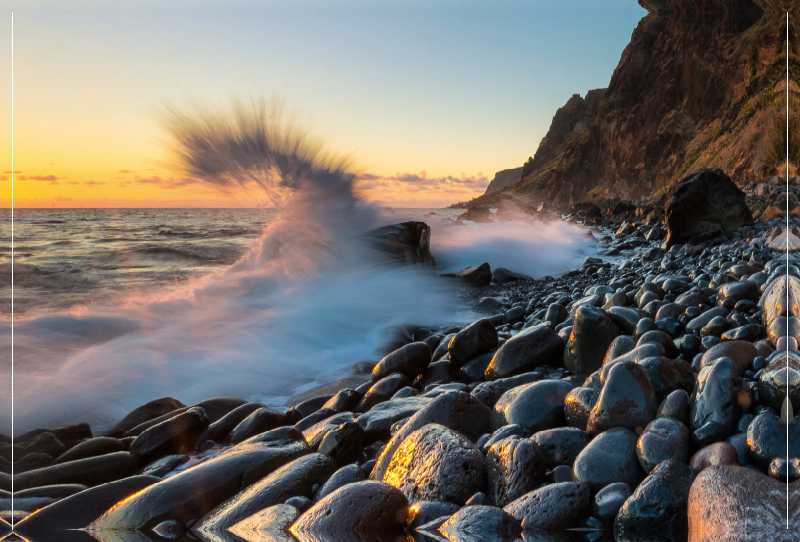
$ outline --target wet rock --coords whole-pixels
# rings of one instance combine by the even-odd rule
[[[726,358],[731,359],[740,377],[745,371],[749,369],[751,364],[758,354],[758,351],[752,343],[745,341],[724,341],[708,349],[703,355],[700,366],[705,367],[714,363],[721,358]]]
[[[661,463],[650,473],[625,502],[617,515],[614,525],[615,538],[620,540],[643,541],[651,541],[655,532],[662,540],[685,540],[688,533],[687,509],[693,474],[688,465],[672,460],[668,460]]]
[[[57,464],[116,452],[125,451],[126,447],[119,439],[107,437],[96,437],[82,442],[77,445],[58,457],[53,464]]]
[[[498,342],[498,336],[494,325],[487,319],[481,319],[469,325],[456,334],[447,346],[451,361],[456,367],[460,367],[477,356],[487,353],[497,348]]]
[[[538,447],[546,463],[548,469],[553,469],[561,465],[572,466],[576,458],[591,440],[590,436],[582,430],[572,427],[565,427],[538,432],[530,438]]]
[[[632,351],[636,346],[636,339],[629,335],[620,335],[615,338],[609,346],[604,357],[603,364],[604,365],[611,361]]]
[[[345,485],[362,481],[366,479],[364,471],[356,464],[350,464],[339,469],[320,487],[314,496],[314,500],[318,501]]]
[[[241,491],[291,461],[310,452],[308,445],[303,441],[276,440],[274,446],[264,442],[247,442],[237,445],[216,457],[177,474],[147,488],[109,510],[91,525],[98,530],[147,530],[168,519],[178,520],[185,525],[189,521],[198,519]]]
[[[505,425],[512,424],[518,425],[532,434],[544,430],[564,425],[564,400],[572,388],[572,384],[559,380],[545,380],[511,389],[502,396],[495,405],[491,417],[491,428],[495,430]]]
[[[372,481],[366,481],[346,485],[335,491],[317,503],[300,517],[291,528],[292,534],[301,542],[332,540],[347,540],[354,535],[369,539],[381,534],[402,535],[408,515],[408,501],[402,492],[388,484]]]
[[[181,454],[175,454],[173,455],[165,456],[149,464],[140,470],[139,474],[159,477],[160,478],[173,471],[176,467],[189,461],[189,457]]]
[[[193,527],[194,531],[202,533],[222,532],[264,508],[285,502],[289,498],[297,496],[310,497],[314,486],[325,482],[337,469],[336,461],[322,454],[309,454],[294,460],[273,472],[201,518]]]
[[[757,415],[747,428],[747,444],[753,463],[766,470],[774,457],[787,454],[787,426],[778,416],[768,412]],[[788,454],[793,455],[800,455],[800,428],[795,418],[788,426]]]
[[[691,400],[688,393],[681,388],[670,393],[661,403],[658,408],[657,413],[657,418],[673,418],[681,422],[685,425],[689,423],[690,409]]]
[[[360,415],[356,420],[364,431],[365,440],[368,442],[376,440],[387,439],[391,437],[390,429],[396,422],[409,418],[432,401],[431,399],[422,397],[405,397],[407,398],[395,399],[377,404],[365,413]]]
[[[501,507],[520,497],[536,488],[544,481],[546,472],[546,460],[534,440],[513,436],[494,443],[489,450],[486,459],[488,482],[488,494],[492,502]]]
[[[710,237],[718,234],[732,232],[744,225],[753,224],[753,217],[745,202],[745,195],[721,169],[709,169],[684,178],[672,187],[666,196],[665,213],[668,233],[665,245],[669,247],[700,236]]]
[[[689,464],[695,472],[700,472],[706,468],[713,466],[728,465],[736,464],[738,459],[736,449],[730,444],[726,442],[716,442],[705,447],[699,450],[693,455]]]
[[[253,542],[260,540],[267,542],[296,542],[296,539],[288,532],[291,526],[301,514],[300,510],[290,504],[279,504],[265,509],[249,517],[233,526],[220,538],[214,537],[214,540],[228,540],[232,535],[236,538],[230,542],[238,542],[242,540]]]
[[[568,424],[572,427],[585,431],[592,411],[598,400],[600,392],[594,389],[586,387],[579,387],[571,390],[565,398],[564,407],[565,418]]]
[[[184,453],[193,451],[197,438],[209,425],[209,421],[205,412],[202,408],[194,407],[168,420],[154,426],[144,431],[134,439],[130,446],[131,453],[151,459],[165,455],[176,453]]]
[[[478,266],[470,266],[452,275],[468,284],[477,287],[482,287],[487,286],[491,283],[492,277],[491,269],[489,263],[484,263]]]
[[[587,483],[594,492],[609,484],[616,482],[624,482],[635,488],[644,477],[644,473],[640,465],[636,451],[638,437],[634,432],[623,428],[616,428],[605,431],[593,439],[581,452],[576,459],[573,466],[573,479],[579,482]]]
[[[507,438],[514,436],[522,437],[526,436],[526,431],[519,425],[512,424],[504,426],[494,431],[494,432],[483,436],[475,443],[484,455],[488,454],[488,452],[492,445]]]
[[[486,485],[485,460],[483,456],[474,444],[461,434],[438,424],[428,424],[409,435],[395,451],[383,477],[383,481],[401,490],[411,502],[434,500],[462,504],[473,494],[484,489]]]
[[[483,354],[472,359],[462,366],[459,371],[459,376],[462,381],[473,382],[482,381],[484,377],[485,372],[494,356],[494,353],[489,353]]]
[[[327,432],[318,447],[319,452],[328,456],[335,460],[339,464],[347,464],[353,462],[363,462],[365,459],[363,451],[364,433],[360,426],[354,421],[347,422]]]
[[[489,420],[491,413],[490,409],[473,397],[464,393],[458,392],[444,394],[436,398],[421,409],[406,422],[401,430],[396,433],[386,445],[370,476],[374,480],[382,480],[388,466],[395,452],[407,437],[417,430],[429,424],[438,424],[463,433],[468,437],[476,440],[481,435],[489,431]]]
[[[303,431],[303,435],[306,441],[312,449],[316,449],[320,444],[328,432],[338,427],[343,424],[354,421],[352,414],[348,412],[333,415],[321,421],[309,428]]]
[[[774,479],[785,482],[790,483],[797,481],[800,477],[800,458],[791,455],[787,456],[786,455],[773,458],[769,465],[768,472],[769,476]]]
[[[391,398],[398,390],[411,385],[411,379],[407,376],[401,373],[394,373],[379,380],[368,390],[355,408],[355,412],[366,412],[374,406]]]
[[[566,308],[562,305],[558,303],[553,303],[549,305],[547,310],[543,318],[543,322],[550,322],[554,326],[558,325],[565,321],[568,317],[569,313]]]
[[[509,377],[530,371],[542,365],[556,366],[560,364],[564,354],[565,342],[549,327],[541,325],[527,328],[508,340],[499,348],[486,371],[485,376],[486,380],[494,380]]]
[[[703,313],[689,321],[685,327],[685,332],[697,335],[701,335],[701,330],[711,322],[714,318],[719,317],[725,318],[728,314],[728,310],[723,307],[716,307]]]
[[[646,358],[640,361],[638,364],[646,369],[653,385],[657,401],[662,401],[671,393],[677,390],[683,390],[690,394],[693,390],[695,382],[695,377],[690,364],[682,360],[660,356]]]
[[[436,501],[421,501],[410,506],[407,526],[409,530],[416,530],[429,523],[439,518],[447,519],[454,514],[461,508],[458,505]]]
[[[451,517],[441,526],[440,530],[449,540],[461,542],[476,542],[490,540],[515,540],[522,530],[519,522],[504,510],[491,506],[466,506]]]
[[[415,381],[414,386],[419,389],[426,390],[431,387],[454,382],[458,377],[458,368],[448,360],[441,360],[436,362],[431,363]]]
[[[321,407],[326,408],[338,413],[353,410],[362,398],[362,394],[353,389],[346,388],[339,391]]]
[[[531,532],[558,530],[576,526],[581,519],[586,516],[590,508],[590,493],[589,488],[586,484],[571,482],[549,484],[523,496],[506,506],[504,510],[521,523],[524,531]]]
[[[604,487],[597,492],[591,504],[591,516],[606,521],[612,520],[616,517],[619,510],[632,493],[631,487],[626,483],[618,482],[620,483],[612,483]]]
[[[30,454],[46,454],[52,457],[56,457],[60,455],[66,450],[66,446],[53,434],[49,432],[44,432],[39,434],[21,446],[21,453],[15,457],[23,456]]]
[[[435,260],[430,251],[430,239],[431,229],[425,222],[417,221],[409,221],[401,223],[389,225],[368,231],[364,234],[375,249],[385,254],[393,261],[402,265],[409,265],[420,264],[426,266],[435,266]]]
[[[795,355],[788,355],[777,353],[770,357],[769,364],[760,374],[758,386],[759,392],[765,403],[775,409],[780,410],[781,406],[787,395],[787,388],[789,392],[789,398],[796,412],[800,412],[800,363]]]
[[[33,537],[42,536],[47,539],[46,535],[55,531],[86,528],[107,510],[122,500],[155,483],[160,482],[158,478],[150,476],[133,476],[121,480],[104,484],[73,494],[39,510],[15,525],[15,530],[25,536]]]
[[[543,373],[533,371],[512,377],[500,379],[488,382],[483,382],[475,386],[471,393],[471,395],[489,407],[492,408],[504,393],[513,388],[526,384],[539,381],[543,379]]]
[[[774,480],[765,475],[747,468],[731,466],[721,466],[706,469],[698,475],[691,487],[688,505],[688,524],[689,542],[705,542],[709,540],[728,540],[732,542],[743,542],[753,540],[794,540],[800,532],[800,519],[796,512],[800,507],[800,494],[794,484],[790,487],[789,509],[791,513],[787,530],[786,510],[787,506],[787,487],[785,482]]]
[[[587,431],[591,434],[597,434],[611,428],[622,427],[635,431],[641,432],[647,424],[655,418],[657,406],[656,396],[647,370],[640,365],[629,361],[617,363],[610,367],[608,374],[597,402],[591,412],[587,426]]]
[[[620,306],[608,308],[608,316],[616,326],[620,329],[623,334],[631,336],[635,335],[635,330],[640,318],[647,317],[645,312],[628,307],[621,307]]]
[[[34,487],[59,484],[80,484],[90,487],[114,481],[132,475],[138,466],[138,461],[135,455],[128,452],[117,452],[68,462],[29,471],[15,476],[15,487],[17,491]]]
[[[611,343],[619,334],[619,330],[607,315],[597,308],[582,304],[575,313],[572,331],[564,352],[563,362],[565,367],[574,374],[590,374],[600,368],[607,350]]]
[[[198,444],[202,443],[209,440],[219,443],[224,442],[226,438],[235,427],[255,411],[265,406],[259,403],[247,403],[234,409],[219,420],[209,426],[197,440]]]
[[[727,358],[722,358],[712,365],[704,368],[700,371],[692,398],[690,417],[690,425],[692,442],[695,447],[700,447],[723,440],[732,434],[735,428],[740,408],[737,401],[737,392],[739,388],[739,381],[736,368],[731,360]]]
[[[649,423],[639,438],[637,448],[637,454],[640,464],[645,472],[649,473],[661,462],[670,459],[686,463],[689,456],[689,430],[683,423],[672,418],[658,418]]]
[[[169,397],[165,397],[151,401],[133,410],[103,434],[105,436],[119,438],[126,434],[129,430],[141,424],[169,413],[179,408],[186,407],[181,402]]]
[[[392,352],[383,358],[374,368],[372,374],[372,381],[376,382],[394,373],[401,373],[413,380],[426,368],[431,361],[432,354],[428,345],[422,342],[415,342],[406,345]]]

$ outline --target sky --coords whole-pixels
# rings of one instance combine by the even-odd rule
[[[15,207],[220,207],[253,206],[258,199],[242,193],[223,194],[172,169],[158,112],[167,104],[182,105],[194,100],[213,105],[230,103],[233,98],[278,97],[335,151],[350,155],[361,178],[365,197],[395,207],[439,207],[481,195],[496,171],[520,166],[533,155],[553,116],[571,95],[606,87],[635,26],[646,13],[635,0],[425,0],[268,0],[264,1],[86,0],[0,0],[0,90],[0,162],[0,208],[11,205],[11,15],[14,11],[13,61],[14,199]]]

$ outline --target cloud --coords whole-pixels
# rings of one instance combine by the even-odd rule
[[[59,184],[59,178],[54,175],[48,175],[44,176],[40,175],[27,176],[23,175],[19,175],[18,179],[21,180],[37,181],[48,182],[51,184]]]
[[[160,176],[156,176],[148,178],[142,178],[136,175],[134,182],[141,184],[150,184],[159,186],[164,189],[174,189],[194,185],[198,185],[202,184],[201,181],[190,178],[184,178],[176,179],[171,177],[167,179],[161,178]]]
[[[357,178],[359,187],[364,190],[385,189],[391,189],[408,192],[435,190],[453,193],[484,191],[490,181],[481,173],[469,177],[463,174],[459,177],[453,176],[429,177],[424,170],[418,173],[397,173],[393,175],[380,175],[369,173],[359,174]]]
[[[132,171],[125,169],[121,169],[123,170],[119,170],[118,173],[122,173],[127,174],[125,173],[129,173]]]
[[[104,185],[107,183],[93,180],[90,180],[83,183],[85,185],[91,186]]]

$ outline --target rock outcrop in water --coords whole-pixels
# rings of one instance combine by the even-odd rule
[[[772,175],[785,174],[786,11],[791,11],[792,104],[797,101],[798,65],[796,59],[800,3],[796,0],[639,0],[648,13],[637,26],[606,89],[590,91],[585,98],[575,95],[556,114],[535,155],[525,164],[520,182],[499,192],[488,192],[468,206],[500,208],[503,200],[510,199],[522,206],[535,206],[543,201],[567,204],[583,200],[600,201],[613,196],[631,199],[656,194],[684,176],[708,168],[722,168],[739,184],[763,180]],[[800,126],[792,109],[791,127],[790,165],[793,175],[800,157]]]

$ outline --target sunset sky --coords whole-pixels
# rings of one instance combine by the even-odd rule
[[[490,2],[443,0],[331,0],[213,1],[6,0],[0,22],[0,123],[5,127],[0,135],[0,206],[10,207],[11,14],[14,10],[14,139],[15,207],[210,207],[253,206],[247,196],[224,196],[169,168],[157,111],[167,103],[181,105],[191,100],[223,105],[235,97],[279,96],[336,149],[351,154],[363,178],[367,197],[391,206],[439,207],[481,194],[496,171],[521,165],[536,149],[555,112],[573,94],[606,86],[636,24],[645,13],[635,0],[494,0]]]

